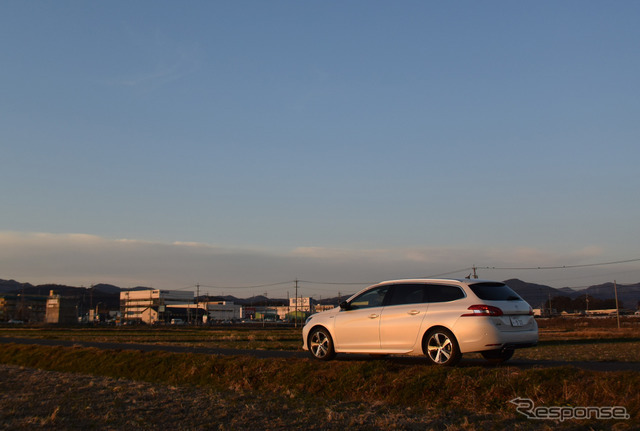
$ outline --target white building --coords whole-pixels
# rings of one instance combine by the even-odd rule
[[[209,321],[232,321],[242,319],[243,310],[241,305],[234,304],[233,302],[223,301],[207,301],[205,302],[200,302],[198,305],[205,310]]]
[[[163,317],[167,311],[167,307],[174,306],[180,306],[187,307],[194,302],[194,291],[183,291],[161,290],[147,289],[149,290],[122,291],[120,294],[121,310],[122,318],[124,322],[143,322],[148,324],[152,324],[159,321],[163,321]]]
[[[334,306],[327,306],[318,304],[310,297],[301,297],[297,298],[289,298],[289,305],[277,307],[277,315],[281,320],[285,320],[297,312],[299,316],[304,314],[307,315],[334,308]]]
[[[290,302],[289,307],[292,311],[296,311],[294,310],[300,311],[313,312],[313,301],[311,297],[299,297],[295,298],[290,298],[289,301]]]

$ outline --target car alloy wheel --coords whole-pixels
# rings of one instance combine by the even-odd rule
[[[450,366],[454,365],[460,360],[461,356],[457,341],[451,332],[443,328],[437,328],[430,331],[425,338],[423,349],[426,355],[431,362],[437,365],[446,366]]]
[[[324,328],[317,328],[311,331],[309,338],[309,349],[313,357],[320,360],[330,360],[335,356],[335,352],[332,339],[328,331]]]

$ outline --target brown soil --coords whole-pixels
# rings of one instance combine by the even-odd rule
[[[336,400],[294,398],[289,394],[261,394],[257,391],[247,393],[240,390],[221,393],[202,387],[174,386],[88,375],[50,371],[0,364],[0,430],[122,430],[126,429],[235,430],[407,430],[444,429],[450,431],[500,429],[525,430],[584,430],[586,424],[582,421],[571,421],[542,423],[521,418],[516,413],[505,415],[479,414],[469,410],[451,411],[429,409],[421,410],[398,407],[390,408],[378,402],[366,403],[344,402]],[[595,429],[632,429],[633,425],[625,422],[599,423]]]
[[[356,403],[315,402],[293,399],[284,394],[282,396],[216,392],[200,387],[179,387],[95,376],[49,371],[0,364],[0,429],[13,430],[30,429],[99,429],[104,430],[173,428],[177,429],[266,430],[303,428],[309,430],[342,430],[346,427],[358,429],[423,429],[444,424],[430,420],[428,415],[415,413],[409,410],[392,411],[380,405],[364,405]]]

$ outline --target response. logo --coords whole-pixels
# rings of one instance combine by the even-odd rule
[[[567,420],[595,419],[602,420],[627,420],[631,418],[627,412],[626,408],[621,406],[601,406],[597,407],[593,406],[585,407],[553,406],[548,407],[544,406],[540,406],[536,407],[532,399],[519,397],[508,401],[517,406],[516,411],[530,419],[547,420],[557,420],[561,422]]]

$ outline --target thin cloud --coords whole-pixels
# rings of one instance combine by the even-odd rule
[[[181,79],[197,70],[201,62],[202,50],[199,46],[192,44],[188,45],[172,38],[159,30],[144,32],[133,26],[127,26],[124,31],[129,43],[125,48],[131,51],[136,63],[126,62],[119,63],[126,65],[130,70],[121,72],[120,76],[107,80],[109,84],[118,86],[131,87],[150,87],[166,84]]]
[[[308,295],[326,288],[321,282],[365,283],[398,278],[419,277],[461,272],[450,276],[465,277],[471,266],[500,266],[547,265],[559,262],[569,264],[592,261],[602,253],[598,247],[589,247],[565,254],[547,252],[533,248],[504,249],[477,247],[443,247],[367,249],[300,247],[284,253],[259,249],[233,248],[195,242],[164,243],[129,239],[112,239],[86,234],[61,234],[0,231],[0,278],[17,280],[34,284],[55,283],[83,286],[99,283],[111,283],[125,288],[139,285],[170,289],[191,285],[229,286],[256,285],[297,279],[319,281],[317,286],[308,283],[304,288]],[[483,278],[503,279],[531,275],[514,272],[484,269],[480,271]],[[335,286],[329,289],[345,291],[348,287]],[[274,290],[286,292],[291,286],[284,286]],[[575,273],[583,276],[585,271]],[[540,275],[549,278],[547,273]]]

